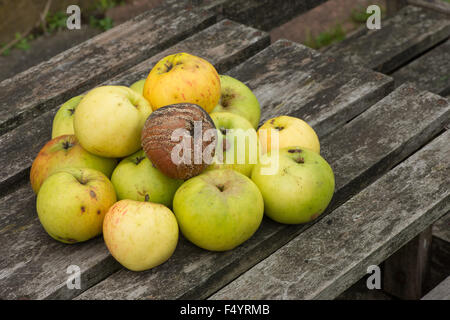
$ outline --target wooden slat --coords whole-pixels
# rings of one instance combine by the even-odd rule
[[[446,242],[450,245],[450,212],[436,222],[433,227],[433,236],[438,238]]]
[[[450,300],[450,276],[449,276],[442,282],[436,287],[423,297],[422,300]]]
[[[422,8],[410,6],[406,6],[394,16],[381,21],[381,29],[377,30],[369,30],[364,26],[358,32],[339,43],[330,47],[327,52],[332,55],[345,57],[346,60],[355,63],[359,63],[375,70],[385,73],[390,73],[407,62],[411,59],[444,40],[450,36],[450,20],[443,14]]]
[[[120,25],[97,36],[11,78],[0,82],[0,135],[37,115],[54,107],[73,96],[121,72],[215,22],[216,18],[215,14],[200,8],[186,7],[186,1],[166,1],[165,5],[150,10]]]
[[[70,298],[78,293],[65,287],[65,282],[67,278],[66,269],[71,264],[79,265],[82,269],[83,275],[82,280],[83,288],[89,287],[117,269],[119,265],[110,257],[101,237],[81,244],[69,246],[56,242],[50,238],[39,224],[35,207],[35,197],[29,185],[28,177],[24,178],[34,157],[45,142],[50,139],[51,123],[54,109],[0,137],[0,159],[10,164],[2,170],[2,181],[17,180],[21,185],[0,200],[0,238],[4,255],[0,262],[0,298]],[[269,43],[269,38],[266,33],[228,20],[225,20],[185,40],[116,77],[114,82],[127,85],[146,76],[152,66],[162,57],[173,52],[186,51],[203,56],[223,71],[234,63],[238,64]],[[8,191],[12,184],[5,184],[3,191]],[[16,172],[16,175],[6,175],[6,171]]]
[[[222,14],[226,17],[245,24],[264,30],[268,31],[288,21],[294,17],[307,11],[325,2],[327,0],[285,0],[281,1],[277,0],[249,0],[245,1],[239,0],[224,0],[222,6]]]
[[[337,204],[359,191],[361,187],[372,182],[386,170],[394,166],[443,128],[443,123],[450,118],[450,107],[444,99],[431,93],[420,92],[406,85],[385,98],[344,127],[322,140],[323,154],[335,171],[336,181],[335,201],[330,205],[329,210],[335,208]],[[229,252],[222,253],[206,252],[181,239],[174,254],[168,262],[152,270],[141,273],[135,273],[125,270],[120,270],[89,290],[80,295],[80,299],[150,298],[155,299],[196,298],[205,298],[272,253],[311,225],[282,225],[265,218],[261,226],[254,236],[242,245]]]
[[[383,262],[383,291],[392,296],[405,300],[419,300],[425,292],[425,285],[430,274],[431,250],[432,234],[431,225],[411,240],[396,252]]]
[[[447,40],[446,42],[434,48],[425,54],[404,67],[393,73],[392,76],[394,79],[397,87],[405,82],[412,82],[420,89],[426,90],[445,96],[450,94],[450,40]]]
[[[450,4],[448,1],[444,0],[406,0],[409,4],[426,8],[440,12],[446,14],[449,18],[450,16]]]
[[[366,274],[368,266],[380,263],[443,214],[450,209],[450,191],[447,187],[450,183],[450,132],[446,132],[400,165],[293,240],[287,245],[248,271],[236,280],[212,296],[213,300],[229,298],[238,299],[248,298],[281,299],[332,299]]]
[[[240,63],[269,44],[270,40],[267,33],[228,20],[224,20],[198,33],[126,71],[107,81],[103,84],[129,85],[138,80],[146,77],[154,64],[166,55],[184,51],[201,56],[210,61],[218,68],[219,72],[224,72],[232,66]],[[51,137],[51,125],[56,109],[45,112],[33,120],[25,123],[0,137],[0,161],[5,169],[0,172],[0,194],[9,191],[11,186],[28,176],[30,167],[34,158],[42,147]]]

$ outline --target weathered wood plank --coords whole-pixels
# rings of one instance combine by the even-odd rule
[[[406,0],[409,4],[426,8],[440,12],[444,13],[445,14],[450,17],[450,4],[444,0]]]
[[[121,72],[215,22],[216,18],[215,14],[200,8],[186,7],[186,1],[167,1],[165,5],[150,10],[137,17],[101,34],[11,78],[0,82],[0,135],[45,111],[55,107],[71,97]]]
[[[392,74],[395,81],[395,85],[398,86],[406,82],[413,82],[416,87],[445,96],[450,94],[450,40],[447,40],[446,42],[438,46]]]
[[[116,270],[118,266],[109,255],[101,237],[85,243],[72,246],[60,244],[48,237],[38,222],[35,207],[35,198],[28,183],[28,177],[24,178],[34,157],[45,142],[50,139],[51,123],[55,110],[50,110],[37,118],[24,124],[0,137],[0,154],[1,160],[9,163],[2,172],[2,182],[10,179],[21,184],[17,189],[0,200],[0,242],[4,243],[4,258],[0,263],[0,277],[2,284],[0,291],[0,298],[69,298],[79,293],[69,289],[64,285],[67,278],[66,269],[71,264],[80,265],[83,274],[82,282],[84,290]],[[187,51],[202,56],[212,62],[223,72],[234,63],[238,64],[269,43],[269,38],[267,33],[226,20],[225,20],[183,41],[114,78],[114,82],[127,85],[147,75],[150,69],[159,59],[168,54],[181,51]],[[2,190],[6,191],[12,185],[5,182]],[[16,172],[15,175],[6,175],[7,171]]]
[[[245,1],[237,0],[225,0],[222,5],[222,14],[228,18],[260,29],[268,31],[288,21],[294,17],[311,9],[325,2],[327,0],[286,0],[282,1],[274,0],[249,0]]]
[[[441,283],[422,298],[422,300],[450,300],[450,276],[449,276]]]
[[[338,204],[357,192],[362,187],[372,182],[384,172],[398,163],[444,127],[443,123],[450,117],[450,108],[447,101],[436,95],[418,91],[405,85],[382,100],[351,122],[322,140],[323,154],[335,171],[336,181],[335,199],[330,206],[328,212]],[[174,254],[168,262],[152,270],[140,273],[135,273],[125,270],[119,271],[79,296],[82,299],[102,299],[121,298],[125,299],[146,298],[156,299],[195,298],[205,298],[272,253],[311,225],[282,225],[265,218],[260,228],[247,242],[230,252],[220,253],[209,252],[199,249],[182,238]]]
[[[450,213],[448,213],[436,222],[433,226],[433,236],[439,238],[444,241],[445,241],[450,244]]]
[[[138,80],[146,77],[154,64],[166,55],[184,51],[201,56],[213,63],[220,72],[224,72],[232,66],[238,64],[271,43],[267,33],[228,20],[224,20],[198,33],[150,58],[128,70],[101,84],[129,85]],[[56,109],[52,109],[37,117],[32,121],[27,122],[0,137],[0,161],[5,169],[0,172],[0,194],[9,190],[11,186],[28,176],[30,167],[34,158],[40,149],[51,137],[51,125]]]
[[[438,138],[391,171],[279,250],[212,296],[212,300],[229,298],[238,299],[332,299],[366,274],[368,265],[377,265],[450,209],[450,191],[447,187],[450,183],[450,132],[446,132]]]
[[[431,225],[414,238],[383,262],[384,267],[383,280],[383,290],[389,294],[400,299],[413,300],[418,300],[423,296],[425,283],[428,279],[430,270],[430,266],[432,234]]]
[[[378,71],[385,73],[390,73],[416,56],[420,54],[449,37],[450,33],[450,20],[443,14],[422,8],[410,6],[406,6],[394,16],[381,21],[381,29],[377,30],[369,30],[364,26],[358,32],[339,43],[331,46],[327,51],[331,55],[343,57],[348,61],[361,64]]]

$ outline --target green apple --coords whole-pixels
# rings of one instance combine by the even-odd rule
[[[289,147],[278,150],[274,150],[262,156],[260,160],[260,164],[255,165],[251,178],[258,187],[262,194],[264,199],[265,214],[272,219],[278,222],[288,224],[296,224],[308,222],[316,218],[325,211],[332,198],[334,191],[335,183],[333,171],[327,162],[316,152],[311,150],[298,147]],[[271,173],[265,173],[263,169],[268,169],[274,162],[278,162],[277,168]]]
[[[103,225],[103,234],[106,245],[113,257],[125,267],[133,271],[140,271],[149,269],[159,265],[168,260],[175,250],[178,240],[178,225],[175,217],[171,210],[160,204],[148,202],[141,202],[127,199],[119,201],[110,208],[105,217]]]
[[[59,109],[55,115],[53,120],[52,131],[52,139],[62,135],[74,134],[73,123],[74,114],[77,107],[83,96],[81,95],[72,98],[63,104]]]
[[[243,83],[238,80],[226,75],[220,75],[221,89],[221,97],[219,102],[212,112],[231,112],[246,118],[252,125],[256,129],[258,126],[260,119],[260,105],[256,97],[250,89]]]
[[[137,81],[130,86],[130,90],[131,89],[140,94],[143,95],[144,84],[145,84],[146,79],[142,79],[138,81]]]
[[[174,194],[183,181],[170,178],[159,171],[146,156],[144,151],[141,150],[122,160],[117,166],[112,175],[111,180],[115,188],[119,200],[128,199],[139,201],[148,201],[162,204],[171,208]]]
[[[152,110],[149,104],[145,98],[128,87],[120,86],[102,86],[91,90],[80,102],[77,108],[74,119],[74,128],[75,134],[83,147],[88,151],[100,156],[117,158],[127,156],[137,151],[141,148],[140,143],[141,132],[145,122]]]
[[[116,201],[116,196],[114,188],[112,184],[105,175],[98,171],[86,168],[65,168],[57,171],[47,178],[43,184],[37,197],[37,202],[36,207],[40,221],[47,233],[56,240],[66,243],[73,243],[85,241],[101,234],[104,216],[109,209]]]
[[[230,250],[238,246],[247,240],[255,233],[262,221],[264,207],[262,195],[254,183],[246,176],[230,169],[218,169],[205,172],[186,181],[176,192],[173,203],[173,209],[182,233],[189,241],[202,248],[214,251],[221,251]]]
[[[59,169],[68,167],[85,168],[89,168],[97,170],[110,177],[114,169],[117,164],[117,160],[112,158],[105,158],[90,153],[81,147],[75,135],[63,135],[50,140],[39,152],[32,165],[30,173],[30,180],[33,190],[37,194],[42,184],[49,175]]]
[[[210,115],[217,129],[218,135],[216,152],[212,163],[207,170],[222,168],[226,168],[235,170],[249,177],[254,166],[257,162],[257,154],[258,140],[256,131],[250,123],[244,118],[236,114],[225,112],[213,112]]]

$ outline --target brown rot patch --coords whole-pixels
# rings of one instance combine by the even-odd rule
[[[100,212],[102,211],[98,210],[95,212],[99,215],[102,213]]]
[[[317,218],[320,214],[320,212],[318,212],[316,213],[312,215],[311,215],[310,219],[311,221]]]
[[[303,151],[300,149],[289,149],[288,152],[291,153],[300,153]]]
[[[272,119],[270,122],[270,124],[274,124],[275,120],[276,119]]]
[[[302,164],[304,163],[304,158],[303,157],[299,157],[293,160],[296,162]]]
[[[81,206],[81,213],[85,213],[86,209],[84,206]]]
[[[57,237],[58,239],[66,242],[73,243],[77,242],[77,240],[72,238],[66,238],[58,236]]]

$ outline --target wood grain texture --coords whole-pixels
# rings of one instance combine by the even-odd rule
[[[302,118],[310,124],[321,137],[325,136],[365,110],[390,92],[393,84],[391,78],[376,72],[357,66],[353,66],[335,57],[328,57],[302,45],[285,40],[280,40],[230,71],[228,75],[238,78],[252,88],[261,105],[262,111],[260,124],[271,118],[282,114]]]
[[[406,82],[413,82],[416,87],[420,89],[426,90],[445,96],[450,95],[450,40],[447,40],[446,42],[434,48],[422,56],[416,59],[409,64],[391,74],[395,81],[395,85],[398,86]]]
[[[101,84],[129,85],[138,80],[146,78],[152,67],[163,57],[178,52],[188,52],[203,57],[215,65],[219,72],[224,72],[232,66],[240,63],[271,43],[267,33],[228,20],[224,20],[188,38],[135,66]],[[0,161],[5,168],[0,173],[0,194],[7,192],[15,184],[22,179],[27,178],[29,174],[29,169],[35,157],[44,144],[51,138],[51,126],[56,109],[52,109],[21,125],[0,137]]]
[[[435,288],[432,290],[421,299],[423,300],[450,300],[450,276],[449,276]]]
[[[450,4],[444,0],[445,1],[439,0],[406,0],[409,4],[426,8],[440,12],[446,14],[449,18],[450,16]]]
[[[380,72],[386,73],[390,73],[407,62],[450,36],[450,20],[443,14],[423,8],[408,6],[402,9],[394,16],[381,21],[381,29],[377,30],[369,30],[365,26],[351,36],[341,42],[331,46],[326,52],[335,56],[343,57],[348,61],[361,64]]]
[[[395,297],[406,300],[418,300],[423,296],[425,285],[428,280],[430,273],[431,251],[432,234],[431,225],[384,261],[383,278],[383,291]]]
[[[309,10],[325,2],[327,0],[286,0],[282,1],[274,0],[249,0],[245,1],[237,0],[224,0],[222,6],[222,14],[227,18],[267,31],[288,21],[292,18]]]
[[[211,299],[333,299],[367,273],[367,266],[377,265],[384,260],[450,209],[450,191],[447,187],[450,183],[450,132],[447,131],[394,169],[286,245],[214,295]]]
[[[9,79],[0,82],[0,135],[48,110],[62,103],[66,100],[152,56],[194,33],[203,29],[216,21],[215,14],[200,8],[186,7],[186,1],[167,1],[165,5],[150,10],[128,21],[58,55]]]
[[[56,110],[50,110],[33,120],[25,123],[0,137],[0,158],[5,164],[1,174],[1,191],[8,194],[0,199],[0,239],[6,239],[3,253],[5,258],[0,263],[0,278],[2,282],[0,289],[0,298],[16,299],[21,298],[37,299],[46,298],[71,298],[89,287],[116,270],[119,266],[109,254],[101,237],[82,244],[68,246],[52,240],[45,232],[38,221],[35,206],[35,199],[28,181],[29,168],[38,151],[50,137],[52,119]],[[146,76],[153,65],[161,58],[168,54],[181,51],[187,51],[203,56],[224,71],[234,63],[241,62],[269,43],[268,35],[264,32],[229,21],[225,20],[185,40],[114,78],[111,83],[128,85]],[[80,265],[82,272],[82,290],[68,290],[64,283],[67,279],[66,268],[72,264]]]
[[[336,174],[336,186],[335,199],[327,211],[333,210],[338,203],[343,201],[374,180],[402,160],[443,128],[443,123],[450,117],[450,108],[447,101],[436,95],[416,90],[405,85],[382,100],[351,122],[324,139],[322,144],[324,157],[330,164]],[[119,271],[85,292],[77,298],[85,299],[198,299],[207,297],[288,242],[312,225],[283,225],[264,218],[261,227],[248,241],[231,251],[222,253],[207,252],[187,242],[184,238],[180,239],[177,249],[168,262],[154,269],[139,274],[124,270]],[[426,106],[426,112],[420,111]]]

